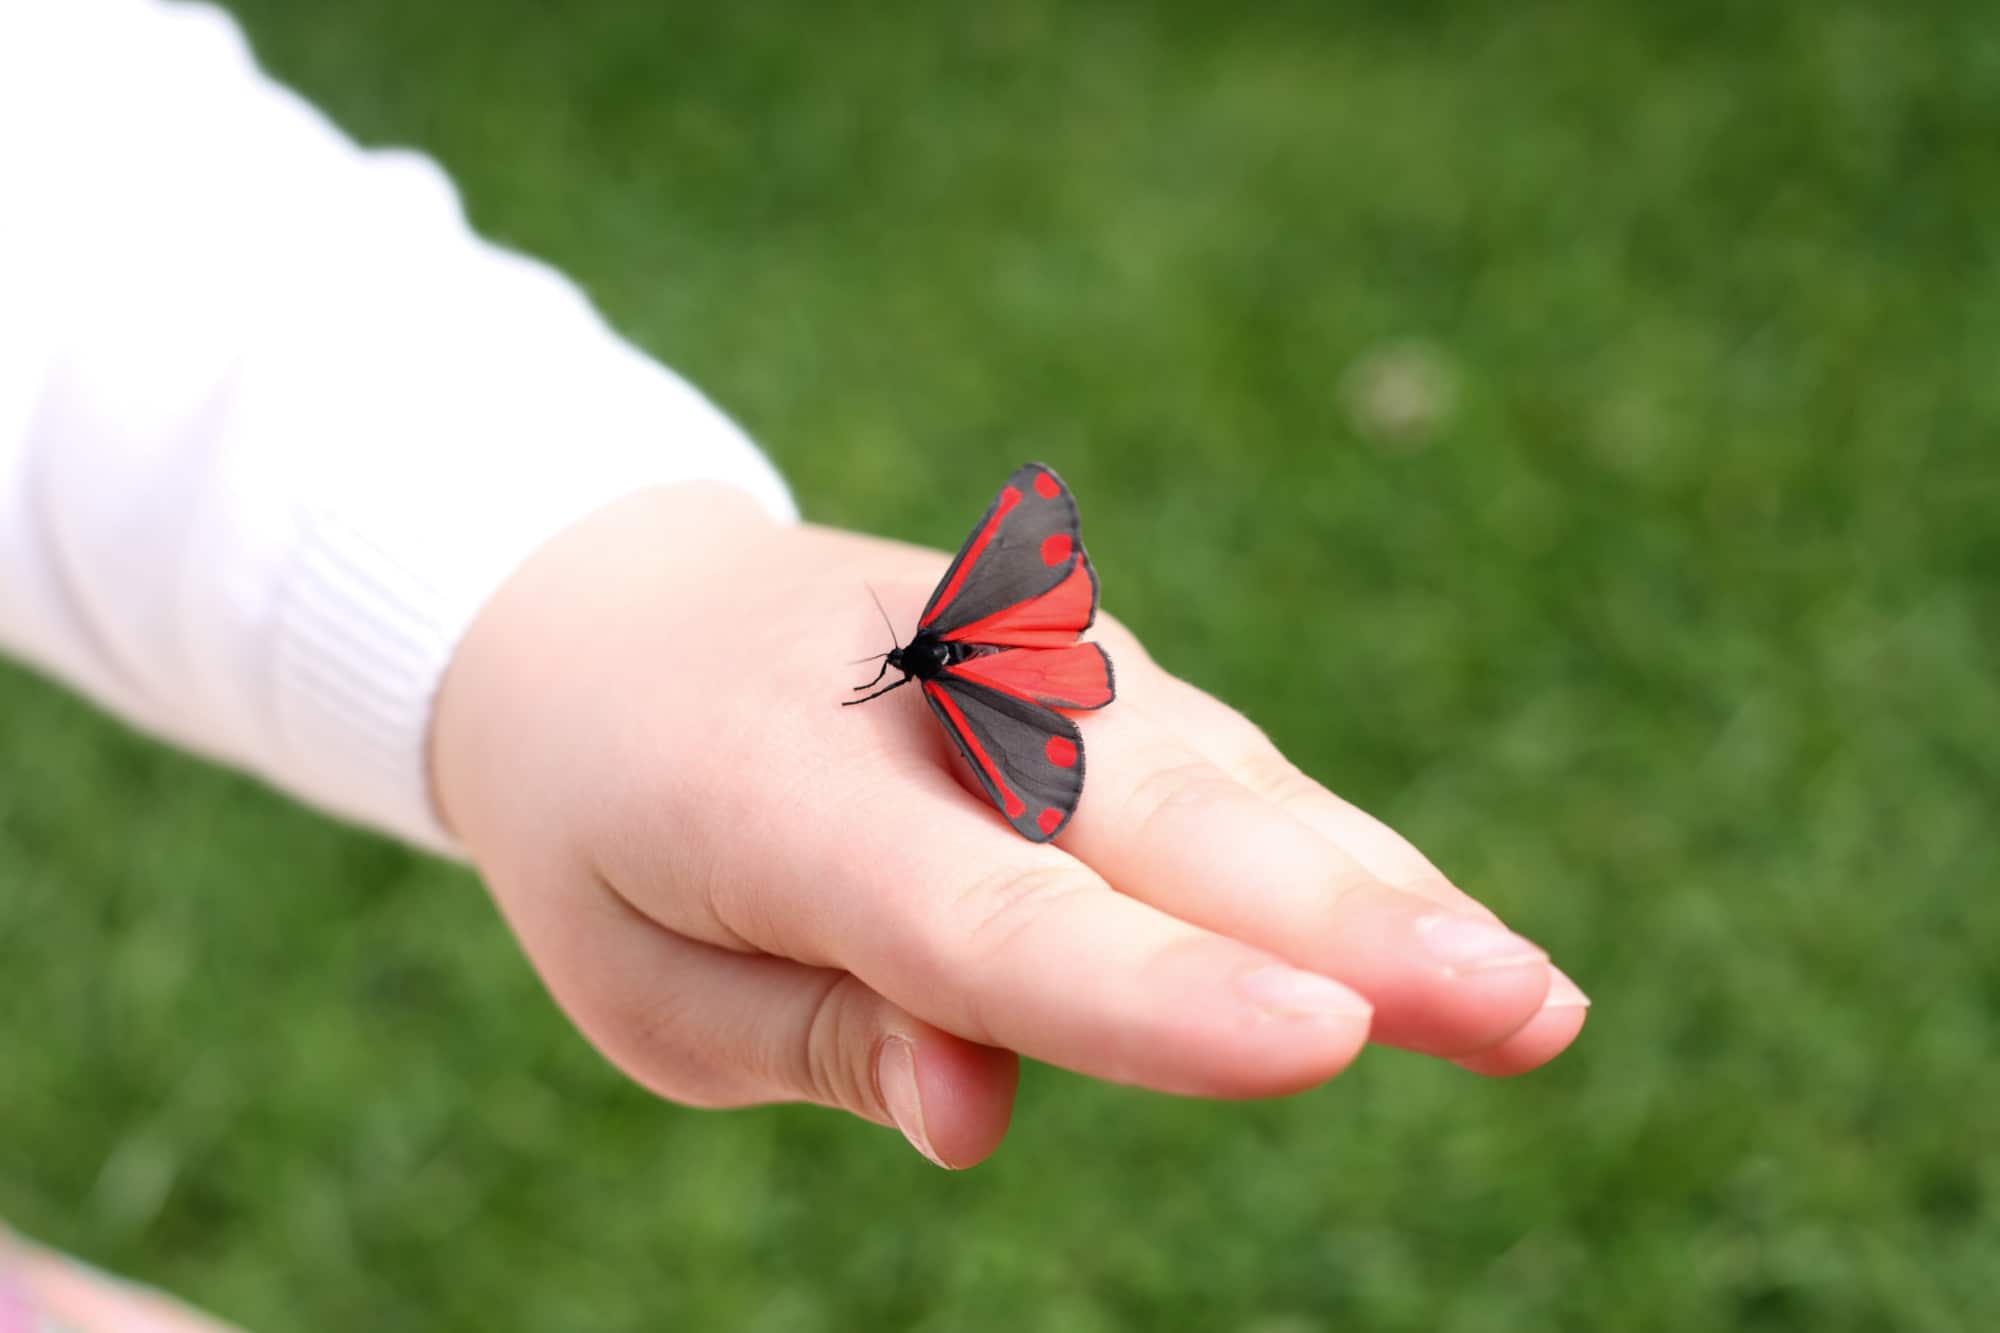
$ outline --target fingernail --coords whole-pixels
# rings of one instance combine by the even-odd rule
[[[1343,1022],[1372,1015],[1372,1007],[1362,997],[1339,983],[1320,975],[1273,964],[1245,974],[1240,983],[1243,993],[1262,1010],[1275,1017]]]
[[[877,1059],[876,1078],[883,1101],[894,1123],[913,1147],[934,1164],[943,1169],[952,1169],[932,1147],[926,1125],[917,1078],[914,1045],[904,1037],[889,1037],[883,1044]]]
[[[1421,918],[1416,925],[1417,933],[1427,951],[1438,961],[1457,971],[1480,971],[1548,962],[1546,953],[1537,946],[1497,925],[1479,918],[1450,914],[1439,914]]]
[[[1560,969],[1552,967],[1550,984],[1543,1008],[1547,1009],[1572,1007],[1589,1008],[1592,1000]]]

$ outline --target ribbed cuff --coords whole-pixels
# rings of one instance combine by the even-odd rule
[[[475,616],[512,572],[553,536],[606,504],[649,487],[704,480],[732,483],[751,494],[780,522],[797,518],[789,493],[767,461],[707,404],[687,390],[698,412],[681,403],[672,447],[646,442],[577,450],[536,449],[467,478],[449,510],[375,489],[316,506],[300,517],[301,539],[277,601],[273,669],[274,779],[317,805],[445,856],[464,856],[433,809],[427,763],[433,701],[453,654]],[[704,439],[687,440],[690,414]]]

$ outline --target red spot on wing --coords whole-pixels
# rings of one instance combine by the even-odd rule
[[[1040,813],[1037,819],[1038,828],[1046,835],[1052,835],[1056,829],[1062,824],[1065,816],[1062,810],[1054,808],[1045,808]]]
[[[1073,548],[1072,538],[1066,533],[1055,533],[1045,537],[1040,546],[1040,554],[1044,563],[1050,566],[1056,566],[1069,559]]]
[[[1036,475],[1035,488],[1040,497],[1052,499],[1057,498],[1061,493],[1061,486],[1053,476],[1044,470]]]
[[[952,641],[982,643],[1013,647],[1053,648],[1067,646],[1092,622],[1095,606],[1095,585],[1082,559],[1078,558],[1067,576],[1051,590],[945,633],[942,637]]]
[[[1096,644],[1070,644],[1054,649],[1016,648],[967,659],[946,669],[952,674],[971,680],[1007,694],[1046,706],[1087,710],[1101,707],[1113,700],[1114,690],[1108,659]]]
[[[1051,763],[1059,767],[1067,768],[1075,766],[1078,755],[1078,747],[1064,736],[1050,736],[1045,747],[1046,756]]]
[[[945,586],[941,589],[930,609],[920,622],[920,627],[929,624],[951,604],[1010,510],[1023,500],[1022,491],[1011,485],[1002,489],[990,518],[976,537],[967,547]]]
[[[1003,808],[1010,819],[1019,818],[1026,808],[1022,799],[1008,787],[999,769],[971,729],[963,713],[947,691],[934,683],[925,681],[922,688],[937,703],[948,719],[956,738],[1001,798]]]

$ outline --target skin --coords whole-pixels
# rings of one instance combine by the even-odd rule
[[[949,561],[945,553],[813,526],[776,527],[733,489],[703,484],[648,491],[595,513],[546,544],[494,597],[463,640],[440,691],[431,743],[435,798],[549,989],[581,1031],[626,1074],[663,1097],[703,1108],[808,1100],[895,1127],[939,1166],[968,1167],[992,1153],[1008,1126],[1021,1054],[1095,1077],[1185,1095],[1242,1099],[1296,1093],[1338,1075],[1370,1040],[1451,1060],[1481,1075],[1516,1075],[1554,1058],[1581,1031],[1588,1001],[1533,943],[1510,932],[1393,831],[1302,775],[1241,715],[1155,666],[1129,632],[1104,615],[1092,633],[1117,663],[1118,701],[1082,718],[1090,774],[1080,811],[1055,844],[1030,845],[1002,823],[913,689],[856,709],[835,707],[868,672],[846,665],[886,647],[868,584],[906,633]]]

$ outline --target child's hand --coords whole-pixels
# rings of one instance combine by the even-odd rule
[[[439,699],[433,742],[438,800],[557,999],[586,1034],[628,1074],[665,1097],[705,1107],[806,1099],[895,1125],[940,1165],[968,1166],[992,1152],[1008,1123],[1018,1052],[1094,1076],[1184,1094],[1245,1098],[1303,1090],[1341,1071],[1368,1038],[1453,1059],[1483,1074],[1523,1072],[1558,1054],[1582,1028],[1585,999],[1535,946],[1508,933],[1395,834],[1299,774],[1240,715],[1155,667],[1125,630],[1102,618],[1096,632],[1118,667],[1118,701],[1082,719],[1090,769],[1080,811],[1056,844],[1030,845],[998,817],[913,690],[852,710],[836,707],[873,668],[846,665],[890,646],[866,587],[872,583],[905,635],[947,562],[944,554],[824,529],[774,527],[730,489],[689,485],[633,497],[578,524],[537,554],[486,608],[459,650]]]

